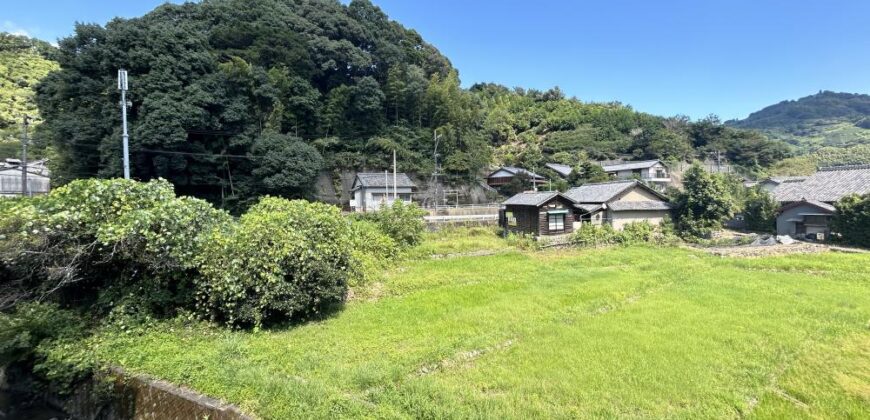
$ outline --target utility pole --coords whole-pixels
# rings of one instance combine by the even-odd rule
[[[440,196],[438,191],[440,186],[438,179],[440,175],[441,166],[440,168],[438,149],[439,141],[440,136],[437,133],[437,128],[433,132],[434,151],[433,155],[435,163],[435,167],[434,172],[432,176],[433,180],[434,200],[435,208],[437,208],[439,201]]]
[[[394,186],[393,184],[394,194],[394,201],[398,199],[397,186],[397,167],[396,156],[396,152],[394,149],[393,154],[393,178]]]
[[[127,71],[121,68],[118,72],[118,88],[121,92],[121,101],[120,103],[122,111],[122,134],[123,164],[124,179],[130,179],[129,152],[129,139],[127,127],[127,110],[126,91],[128,90]]]
[[[28,187],[27,172],[27,157],[28,135],[28,129],[31,117],[25,114],[23,117],[23,131],[22,146],[21,173],[21,180],[22,196],[24,197],[29,195]]]

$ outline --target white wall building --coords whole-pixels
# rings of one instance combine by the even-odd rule
[[[397,199],[407,203],[412,202],[412,196],[417,187],[406,173],[397,173],[394,181],[393,173],[357,173],[351,188],[352,198],[350,206],[353,211],[360,212],[375,211],[380,209],[383,205],[389,206]]]

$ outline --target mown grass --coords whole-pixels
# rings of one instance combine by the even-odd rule
[[[142,335],[105,335],[93,350],[100,358],[133,371],[150,374],[225,399],[262,418],[586,418],[590,417],[705,418],[868,418],[870,408],[870,257],[832,253],[745,260],[721,258],[681,249],[636,247],[578,251],[512,252],[489,256],[416,261],[386,277],[379,300],[354,302],[331,318],[288,329],[259,332],[233,332],[201,325],[160,324]]]

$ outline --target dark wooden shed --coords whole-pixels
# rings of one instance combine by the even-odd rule
[[[505,201],[500,216],[500,224],[506,231],[511,232],[544,236],[570,234],[573,230],[573,201],[559,192],[553,191],[551,192],[525,192],[517,194]]]

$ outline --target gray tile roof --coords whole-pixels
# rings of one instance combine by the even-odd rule
[[[545,166],[553,170],[563,177],[569,176],[573,171],[572,167],[568,165],[556,163],[547,163]]]
[[[521,192],[511,197],[501,204],[505,205],[540,206],[559,194],[557,191],[549,191],[545,192]]]
[[[834,202],[847,195],[854,194],[870,194],[870,165],[847,165],[833,167],[821,168],[815,173],[801,182],[785,182],[779,185],[773,192],[774,198],[780,202],[791,202],[805,200],[811,200],[823,202]]]
[[[660,201],[617,201],[608,205],[609,209],[613,211],[644,211],[667,210],[673,209],[673,205],[671,203]]]
[[[661,164],[661,160],[650,160],[646,161],[626,162],[625,163],[601,165],[605,172],[612,172],[628,170],[640,169],[649,168],[657,164]]]
[[[361,187],[369,187],[382,188],[386,186],[393,187],[394,185],[392,172],[387,175],[383,173],[357,173],[357,177],[354,183],[354,189]],[[409,187],[414,189],[417,185],[412,181],[408,175],[404,173],[398,173],[396,176],[396,183],[398,187],[403,188]]]
[[[608,201],[629,188],[638,183],[634,180],[624,180],[622,181],[616,181],[600,183],[587,184],[569,189],[565,194],[569,198],[579,203],[603,203]]]
[[[774,183],[779,184],[786,182],[801,181],[805,180],[808,177],[804,176],[779,176],[775,177],[771,177],[766,179],[760,182],[770,182]]]

